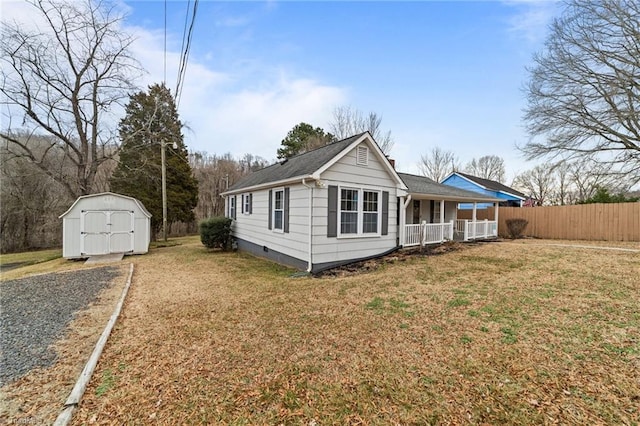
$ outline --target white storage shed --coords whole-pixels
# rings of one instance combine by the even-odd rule
[[[139,254],[147,253],[151,236],[150,221],[151,215],[140,201],[131,197],[107,192],[82,196],[78,198],[68,210],[59,217],[63,220],[63,257],[72,259],[112,253]]]

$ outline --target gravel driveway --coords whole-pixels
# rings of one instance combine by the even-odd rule
[[[74,312],[82,309],[95,300],[100,291],[105,288],[121,273],[118,267],[108,266],[87,270],[47,274],[13,280],[0,283],[0,387],[22,376],[35,367],[46,367],[52,365],[56,358],[55,352],[49,349],[50,345],[63,335],[65,329],[74,317]]]

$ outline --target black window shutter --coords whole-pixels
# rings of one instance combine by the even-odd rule
[[[237,196],[234,196],[234,203],[233,218],[235,221],[237,214]]]
[[[252,214],[252,193],[251,193],[247,196],[249,196],[249,209],[248,213],[251,214]]]
[[[388,235],[389,209],[389,191],[382,191],[382,216],[381,227],[382,225],[381,234],[384,235]]]
[[[327,229],[327,237],[337,237],[337,224],[338,202],[338,187],[330,185],[328,188],[328,206]]]
[[[287,233],[289,232],[289,192],[290,188],[286,187],[288,188],[284,188],[284,232]]]
[[[241,196],[241,213],[245,213],[244,210],[245,195],[243,193]]]
[[[272,190],[269,190],[268,197],[268,229],[271,230],[272,228],[272,199],[273,195],[272,194]]]

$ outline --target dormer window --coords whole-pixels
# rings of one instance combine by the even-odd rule
[[[356,164],[358,165],[367,166],[368,164],[368,158],[369,150],[367,146],[358,146],[356,150]]]

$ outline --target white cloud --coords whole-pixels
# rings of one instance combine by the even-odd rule
[[[197,102],[188,109],[182,116],[191,116],[186,119],[195,132],[194,136],[187,135],[187,139],[192,139],[192,149],[218,153],[229,152],[236,155],[251,153],[270,159],[274,158],[281,141],[293,126],[303,121],[316,125],[329,121],[333,107],[343,102],[345,97],[341,89],[320,84],[312,80],[300,78],[282,77],[271,82],[271,88],[259,90],[245,90],[234,93],[211,93],[212,97],[190,97]],[[187,101],[185,96],[183,103]]]
[[[291,73],[276,66],[255,64],[237,73],[220,72],[202,63],[208,59],[191,56],[187,68],[179,109],[180,118],[188,128],[185,132],[185,141],[189,149],[219,154],[229,152],[237,156],[250,153],[270,159],[274,158],[281,141],[292,127],[302,121],[308,122],[316,126],[322,126],[329,122],[333,108],[346,101],[346,93],[344,89]],[[123,26],[122,30],[133,34],[135,41],[131,47],[133,55],[147,71],[138,84],[144,88],[151,84],[162,82],[164,77],[164,33],[162,29],[152,30],[143,27]],[[33,9],[24,2],[10,1],[2,4],[3,19],[16,19],[23,22],[32,19]],[[179,51],[168,51],[166,55],[167,72],[166,84],[174,93],[176,84]],[[241,20],[230,20],[226,25],[242,25]],[[168,34],[170,46],[172,35]]]
[[[504,3],[515,8],[516,12],[508,21],[509,27],[509,31],[526,40],[530,43],[535,44],[542,42],[546,36],[549,25],[554,17],[558,15],[559,9],[559,3],[556,1],[546,0],[511,0]]]
[[[292,74],[282,69],[271,70],[266,66],[251,66],[255,71],[232,74],[219,72],[199,62],[198,58],[190,57],[186,72],[179,108],[180,118],[187,127],[185,131],[185,142],[190,150],[219,154],[230,152],[235,156],[250,153],[269,159],[274,158],[281,141],[293,126],[304,121],[319,127],[329,121],[334,107],[344,102],[346,97],[344,89]],[[142,81],[145,86],[162,81],[164,64],[163,33],[159,31],[150,31],[139,27],[132,29],[136,37],[133,47],[134,54],[149,72]],[[174,93],[177,75],[178,52],[167,52],[167,85]]]

